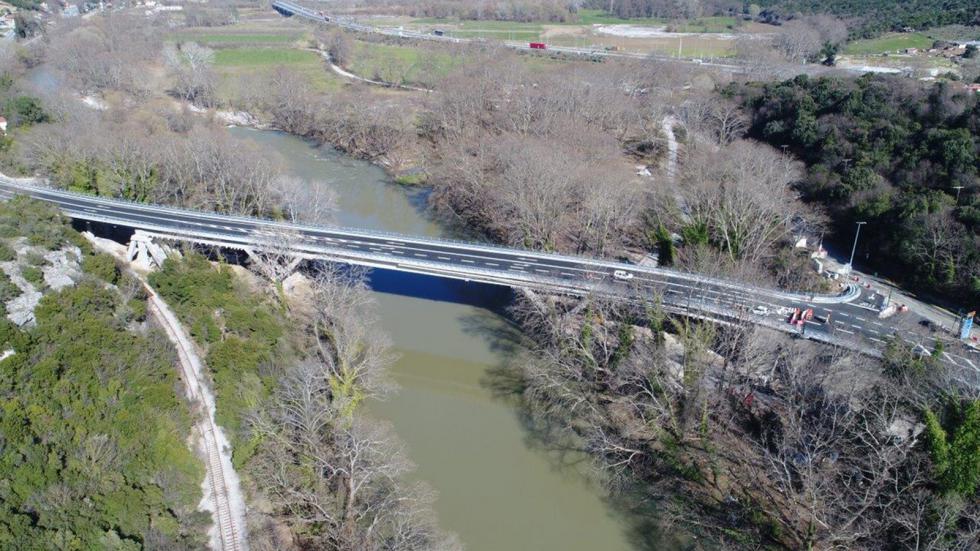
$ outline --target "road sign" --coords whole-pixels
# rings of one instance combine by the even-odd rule
[[[976,316],[976,311],[971,311],[965,315],[961,321],[960,334],[960,339],[966,340],[970,338],[970,334],[972,329],[974,317]]]

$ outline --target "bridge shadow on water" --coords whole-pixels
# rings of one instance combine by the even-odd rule
[[[425,275],[376,268],[369,271],[367,284],[376,292],[430,300],[468,305],[486,309],[501,315],[505,315],[507,305],[512,301],[513,293],[509,287],[448,279]]]

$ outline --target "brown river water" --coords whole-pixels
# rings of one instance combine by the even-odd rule
[[[521,335],[499,313],[510,297],[508,289],[375,270],[371,277],[382,327],[391,338],[398,358],[391,371],[400,388],[391,398],[368,405],[369,414],[392,422],[417,470],[411,475],[432,487],[439,494],[434,506],[441,526],[457,535],[469,551],[511,550],[574,551],[599,550],[678,549],[639,528],[605,498],[600,488],[587,477],[591,465],[582,454],[554,452],[525,426],[509,381],[521,344]],[[276,151],[286,160],[287,174],[307,180],[310,185],[331,186],[338,195],[338,225],[446,238],[448,231],[425,215],[425,190],[395,185],[380,168],[280,132],[231,127],[230,133]]]

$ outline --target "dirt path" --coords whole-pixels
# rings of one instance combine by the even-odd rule
[[[310,48],[309,50],[320,54],[327,63],[333,72],[345,78],[373,85],[389,88],[393,88],[413,91],[426,92],[432,92],[433,90],[424,88],[390,83],[381,81],[373,80],[362,77],[350,72],[335,64],[328,53],[324,51]]]

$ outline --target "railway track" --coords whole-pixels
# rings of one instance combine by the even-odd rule
[[[247,551],[243,519],[235,507],[229,489],[232,484],[237,485],[237,475],[231,481],[229,476],[230,462],[226,469],[225,458],[220,450],[223,437],[214,422],[214,404],[200,387],[203,368],[186,337],[173,313],[150,287],[146,286],[150,299],[150,308],[177,349],[180,369],[185,382],[187,396],[195,408],[198,420],[195,424],[195,431],[200,435],[205,456],[206,480],[213,506],[212,515],[217,536],[212,538],[212,547],[217,551]]]

